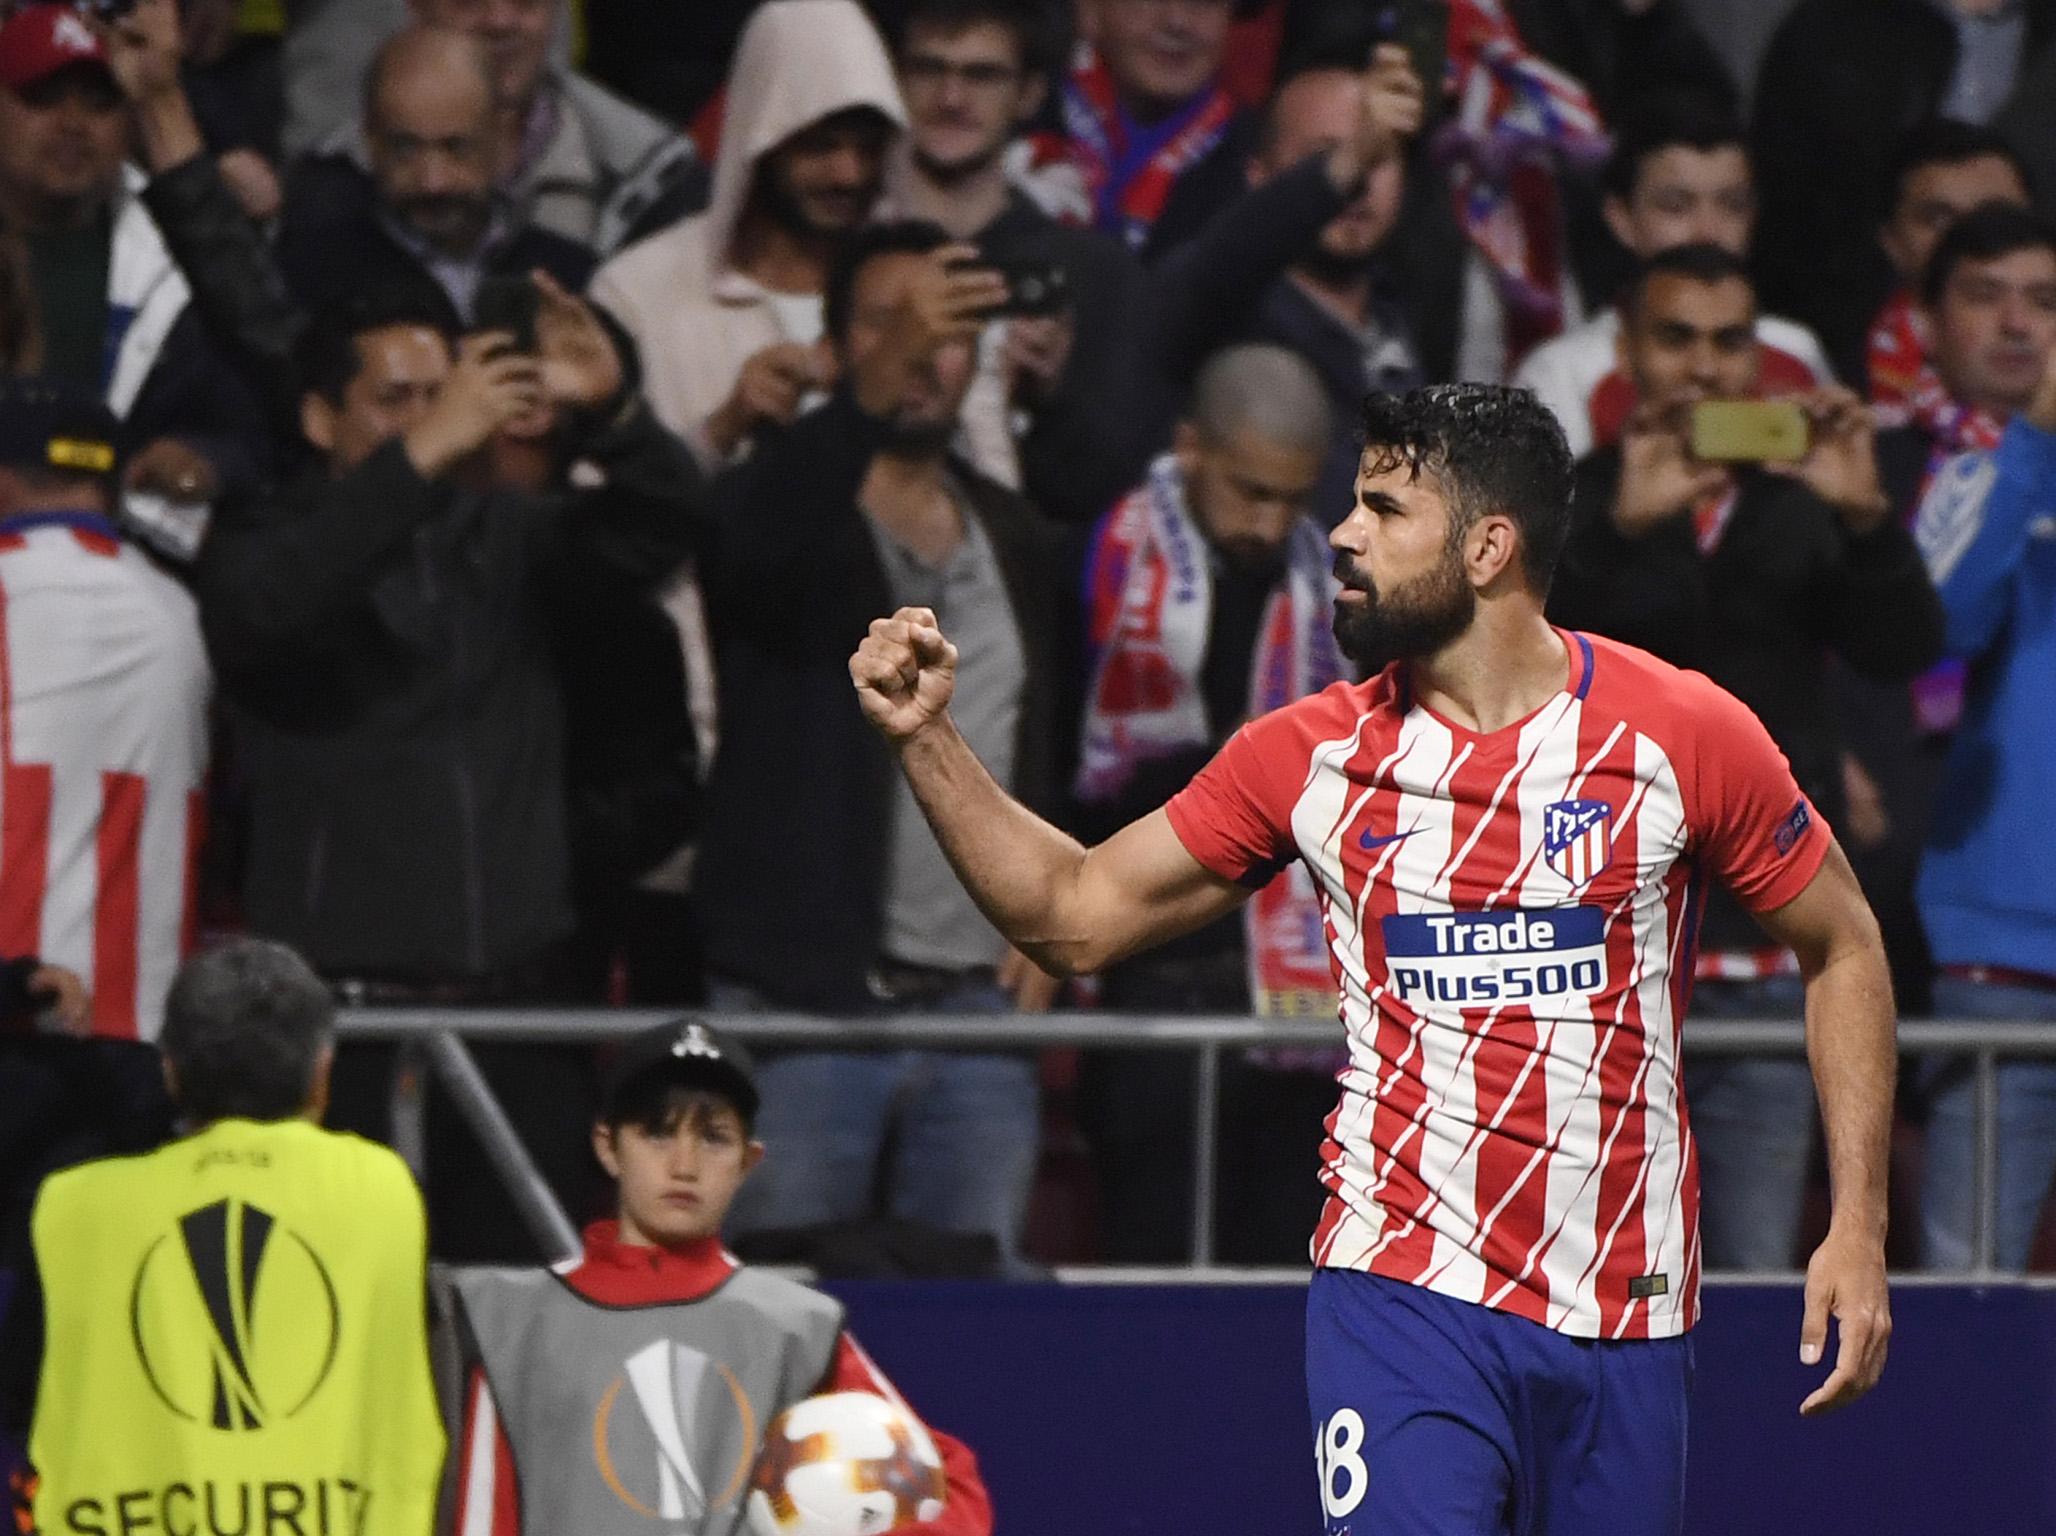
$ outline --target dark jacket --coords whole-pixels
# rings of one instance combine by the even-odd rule
[[[1255,113],[1243,112],[1232,118],[1214,147],[1179,173],[1141,251],[1142,261],[1151,267],[1158,264],[1199,235],[1214,217],[1248,191],[1246,167],[1258,143],[1259,120]]]
[[[2049,103],[2056,98],[2056,48],[2044,47],[2025,64],[2012,100],[1993,123],[2025,163],[2036,208],[2045,219],[2056,219],[2056,113],[2050,110]]]
[[[686,558],[696,534],[700,484],[690,453],[637,402],[583,450],[608,475],[605,489],[545,496],[472,492],[422,480],[396,441],[341,478],[312,478],[273,504],[221,519],[203,552],[197,580],[208,647],[240,730],[251,805],[244,901],[252,928],[295,945],[325,974],[426,981],[486,976],[530,961],[569,932],[562,706],[549,622],[553,580],[579,554],[611,563],[626,592],[654,581]]]
[[[297,435],[297,392],[293,361],[305,324],[257,227],[247,218],[223,182],[211,156],[201,154],[151,179],[142,198],[192,291],[191,309],[216,349],[241,373],[253,395],[263,402],[277,433]]]
[[[169,207],[163,184],[178,181],[186,167],[144,184],[137,200],[163,238],[171,261],[194,294],[162,337],[136,395],[122,414],[119,446],[125,456],[166,437],[186,443],[207,459],[222,482],[224,495],[249,494],[269,476],[273,467],[272,445],[253,385],[203,318],[196,296],[205,281],[206,254],[183,251],[160,220]],[[110,312],[107,346],[118,352],[138,333]],[[149,527],[134,529],[157,549],[183,559],[185,553],[160,542]],[[97,391],[105,380],[85,379],[78,381]]]
[[[1634,16],[1616,0],[1510,0],[1506,11],[1527,48],[1588,86],[1603,118],[1612,123],[1645,94],[1686,90],[1732,104],[1736,98],[1734,82],[1683,0],[1657,0]],[[1410,299],[1420,356],[1431,380],[1453,377],[1463,310],[1464,278],[1471,252],[1454,216],[1447,172],[1433,160],[1432,127],[1415,142],[1410,157],[1407,206],[1393,237],[1392,254],[1401,268],[1399,287]],[[1356,60],[1366,57],[1379,36],[1383,18],[1396,10],[1387,0],[1290,0],[1280,54],[1281,70],[1306,61]],[[1604,303],[1632,270],[1632,258],[1613,240],[1601,214],[1601,194],[1595,180],[1573,176],[1562,183],[1566,215],[1565,256],[1589,309]]]
[[[287,184],[276,255],[288,285],[300,305],[312,315],[326,314],[367,293],[403,290],[447,311],[455,329],[470,319],[459,313],[429,271],[384,228],[377,214],[375,189],[370,177],[345,155],[309,156],[294,166]],[[520,275],[541,268],[571,292],[582,292],[594,269],[594,256],[584,245],[544,229],[523,226],[486,252],[484,267],[493,275]]]
[[[1842,668],[1831,682],[1838,729],[1845,745],[1877,786],[1890,824],[1884,842],[1870,847],[1849,846],[1850,859],[1881,926],[1898,1001],[1905,1014],[1928,1012],[1933,970],[1913,890],[1946,751],[1946,737],[1924,738],[1919,731],[1908,686],[1901,680],[1860,677]],[[1900,524],[1911,527],[1934,443],[1923,428],[1908,426],[1878,434],[1877,451],[1881,481]]]
[[[709,972],[750,985],[785,1007],[836,1012],[867,1005],[866,973],[879,957],[894,761],[862,716],[846,666],[872,621],[894,611],[887,577],[856,497],[882,435],[844,389],[787,429],[760,437],[752,456],[719,486],[714,549],[702,565],[720,673],[721,742],[713,769],[695,885],[703,906]],[[1027,656],[1013,789],[1029,806],[1048,813],[1059,801],[1058,756],[1074,632],[1060,536],[1025,501],[960,465],[954,471],[997,553]]]
[[[1861,676],[1905,682],[1941,653],[1943,614],[1917,549],[1906,530],[1893,519],[1863,538],[1849,535],[1836,512],[1797,482],[1745,470],[1730,522],[1711,555],[1700,555],[1690,518],[1675,518],[1633,541],[1617,532],[1610,515],[1620,473],[1619,451],[1609,447],[1577,465],[1571,530],[1548,606],[1552,621],[1641,647],[1674,664],[1703,672],[1754,710],[1789,761],[1797,781],[1832,826],[1842,813],[1841,742],[1828,692],[1831,657]],[[1758,947],[1763,941],[1758,930],[1724,892],[1709,903],[1702,943],[1709,949]]]
[[[1050,262],[1064,269],[1070,286],[1075,339],[1068,365],[1049,398],[1030,409],[1030,428],[1019,450],[1025,495],[1041,512],[1066,523],[1091,524],[1137,479],[1157,443],[1140,413],[1130,408],[1110,408],[1110,402],[1133,402],[1142,376],[1140,316],[1144,310],[1146,277],[1140,264],[1117,240],[1103,234],[1061,225],[1016,191],[1005,210],[974,237],[982,252],[993,260]]]
[[[1149,350],[1158,373],[1158,393],[1151,405],[1162,433],[1181,408],[1206,358],[1224,347],[1253,341],[1280,345],[1299,355],[1319,374],[1329,396],[1333,429],[1311,511],[1317,521],[1332,528],[1353,505],[1361,405],[1371,390],[1404,390],[1423,382],[1409,316],[1389,268],[1378,268],[1374,314],[1382,331],[1399,343],[1407,364],[1371,373],[1359,339],[1286,277],[1288,266],[1313,247],[1323,228],[1347,206],[1328,178],[1323,157],[1311,157],[1244,195],[1156,270]]]
[[[1803,0],[1777,29],[1759,73],[1751,132],[1759,206],[1754,255],[1762,307],[1812,326],[1844,378],[1860,379],[1866,329],[1897,281],[1875,237],[1889,206],[1888,168],[1905,133],[1938,111],[1957,68],[1958,44],[1953,25],[1930,0]],[[2056,36],[2056,0],[2026,0],[2027,37],[2017,91],[2030,84],[2035,63]],[[2033,110],[2048,114],[2044,99]]]

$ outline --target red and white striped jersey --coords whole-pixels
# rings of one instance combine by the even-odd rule
[[[1756,717],[1707,679],[1605,639],[1566,633],[1567,687],[1522,722],[1483,736],[1446,721],[1410,698],[1399,666],[1364,684],[1340,685],[1248,724],[1167,808],[1173,829],[1198,861],[1225,878],[1256,886],[1296,857],[1317,882],[1351,1055],[1321,1155],[1329,1199],[1311,1246],[1316,1265],[1367,1270],[1588,1337],[1665,1337],[1690,1328],[1698,1312],[1697,1170],[1680,1086],[1678,1037],[1691,985],[1700,878],[1719,877],[1754,911],[1790,902],[1815,875],[1831,839]]]
[[[118,538],[105,519],[68,514],[22,514],[0,523],[0,955],[32,954],[80,973],[92,991],[96,1035],[154,1039],[171,978],[190,941],[207,747],[208,670],[194,602],[182,587]]]

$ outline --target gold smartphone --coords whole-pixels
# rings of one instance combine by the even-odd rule
[[[1730,462],[1796,461],[1808,452],[1810,436],[1808,419],[1801,406],[1788,400],[1701,401],[1692,408],[1692,453],[1701,461]]]

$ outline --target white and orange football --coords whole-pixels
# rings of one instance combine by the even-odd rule
[[[944,1508],[946,1485],[940,1456],[925,1428],[899,1405],[867,1392],[844,1392],[811,1397],[780,1413],[769,1425],[748,1498],[747,1518],[754,1536],[878,1536],[938,1517]]]

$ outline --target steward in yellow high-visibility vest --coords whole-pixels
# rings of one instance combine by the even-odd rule
[[[173,983],[161,1038],[172,1095],[195,1132],[149,1155],[93,1161],[50,1177],[33,1214],[34,1251],[43,1304],[44,1345],[30,1441],[36,1530],[56,1536],[429,1536],[445,1442],[426,1353],[425,1218],[411,1174],[391,1151],[360,1138],[323,1131],[333,1009],[326,989],[298,957],[280,945],[244,939],[195,957]]]

